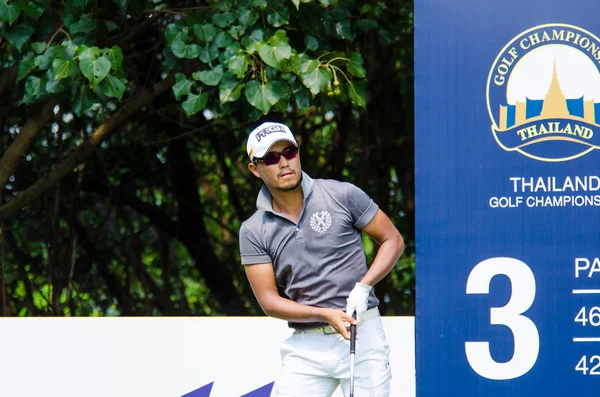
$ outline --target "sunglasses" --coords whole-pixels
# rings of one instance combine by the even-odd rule
[[[261,158],[255,158],[253,163],[258,163],[262,162],[264,165],[269,166],[278,164],[282,155],[288,160],[291,160],[297,157],[299,151],[299,147],[291,146],[280,152],[275,152],[271,151],[267,153]]]

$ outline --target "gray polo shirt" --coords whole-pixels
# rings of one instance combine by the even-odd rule
[[[243,265],[273,263],[277,285],[282,295],[294,301],[311,306],[340,309],[345,310],[347,298],[357,282],[367,273],[367,268],[360,230],[366,226],[376,214],[378,207],[368,195],[353,184],[333,180],[313,179],[303,172],[302,187],[304,194],[304,204],[297,224],[285,216],[274,211],[272,205],[272,196],[264,185],[257,198],[257,211],[242,224],[239,232],[241,260]],[[380,303],[372,291],[368,303],[368,307],[375,307]],[[309,324],[289,324],[298,329]]]

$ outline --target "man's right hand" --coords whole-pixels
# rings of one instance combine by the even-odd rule
[[[340,334],[346,339],[349,340],[350,338],[349,328],[350,324],[357,324],[357,321],[353,318],[345,313],[344,311],[336,309],[327,309],[323,308],[322,311],[322,315],[323,319],[327,322]]]

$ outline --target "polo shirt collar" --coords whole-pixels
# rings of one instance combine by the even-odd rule
[[[267,188],[264,184],[258,195],[256,203],[257,209],[272,212],[274,212],[272,205],[272,196]],[[313,184],[313,179],[304,172],[302,172],[302,178],[301,187],[303,191],[304,195],[304,200],[305,202],[312,192]]]

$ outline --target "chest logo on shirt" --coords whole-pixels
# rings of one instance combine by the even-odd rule
[[[318,211],[313,213],[310,219],[310,225],[313,230],[319,233],[323,233],[328,230],[331,225],[332,221],[331,215],[326,210]]]

